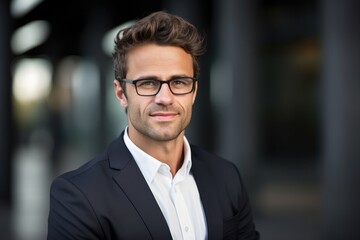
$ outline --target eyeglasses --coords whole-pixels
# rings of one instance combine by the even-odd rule
[[[183,95],[188,94],[194,91],[195,87],[194,83],[198,80],[197,79],[189,77],[178,77],[180,78],[176,78],[168,80],[162,81],[163,80],[149,79],[144,79],[134,80],[122,79],[119,81],[134,84],[137,94],[141,96],[154,96],[158,94],[163,84],[167,84],[168,85],[171,92],[175,95]]]

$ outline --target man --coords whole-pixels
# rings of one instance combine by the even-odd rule
[[[48,222],[48,239],[240,239],[260,239],[253,223],[248,197],[236,167],[231,163],[189,144],[184,134],[185,129],[189,124],[198,87],[197,78],[199,69],[198,58],[203,52],[202,40],[194,26],[179,17],[163,12],[156,12],[140,20],[132,26],[118,34],[115,41],[114,62],[115,75],[114,86],[116,97],[127,113],[128,125],[119,138],[112,142],[103,153],[76,170],[65,174],[55,179],[51,188],[50,210]]]

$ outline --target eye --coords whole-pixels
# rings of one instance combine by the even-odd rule
[[[178,78],[180,79],[175,79],[172,81],[172,85],[179,87],[190,85],[192,83],[192,79],[188,78]]]
[[[137,87],[144,88],[148,88],[156,86],[160,85],[159,84],[157,80],[153,80],[149,79],[150,80],[141,80],[137,82]]]

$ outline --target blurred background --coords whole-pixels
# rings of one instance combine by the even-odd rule
[[[237,164],[248,188],[257,227],[264,240],[337,240],[360,239],[359,183],[360,137],[360,0],[296,1],[274,0],[117,0],[51,0],[1,0],[0,5],[0,238],[8,240],[37,240],[46,238],[49,189],[53,177],[77,167],[102,151],[113,138],[117,137],[126,125],[126,116],[114,97],[112,84],[113,78],[111,54],[115,32],[154,11],[163,10],[180,15],[194,24],[206,38],[207,51],[201,60],[200,87],[191,125],[186,132],[190,141],[230,160]]]

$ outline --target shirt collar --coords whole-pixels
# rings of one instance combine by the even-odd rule
[[[151,156],[135,145],[129,137],[127,132],[128,128],[127,126],[124,132],[124,140],[125,144],[129,150],[148,184],[152,184],[151,183],[162,165],[166,165],[168,168],[168,165],[161,162],[155,158]],[[185,136],[184,137],[184,160],[183,164],[180,168],[176,174],[177,175],[178,173],[185,176],[189,175],[191,168],[192,164],[191,155],[191,150],[190,145]]]
[[[180,172],[181,170],[183,175],[188,175],[190,172],[192,166],[191,151],[190,145],[188,141],[184,135],[184,160],[183,164],[179,170]]]

